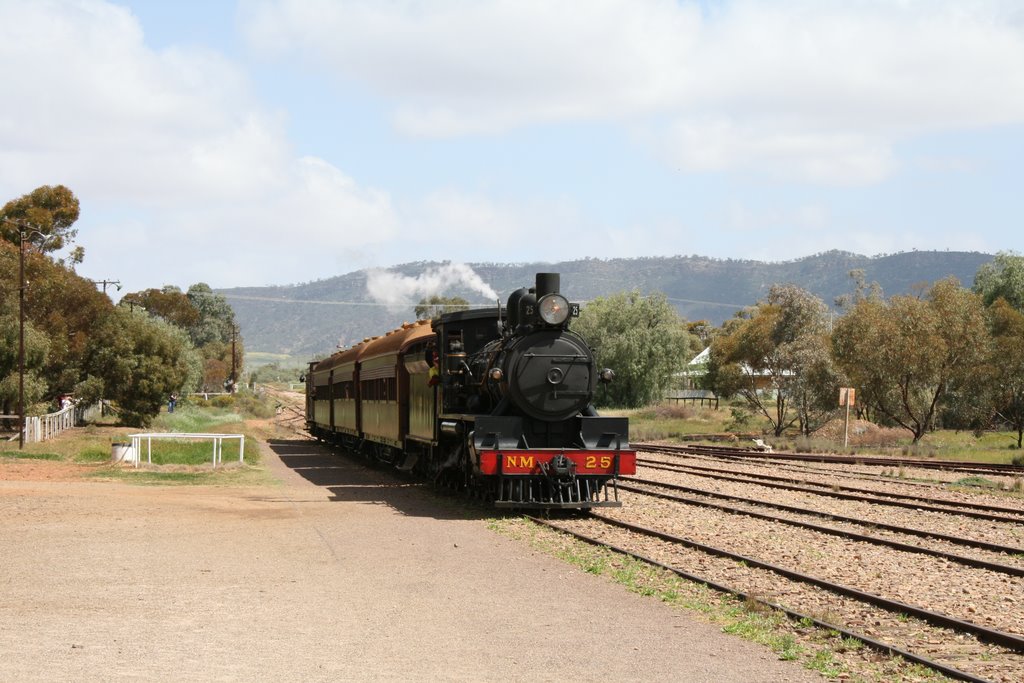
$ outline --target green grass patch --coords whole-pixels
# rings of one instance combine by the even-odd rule
[[[213,440],[209,438],[196,439],[195,441],[182,439],[165,439],[155,438],[149,440],[143,437],[140,441],[139,463],[151,463],[155,465],[169,465],[173,464],[190,465],[213,465]],[[239,458],[239,441],[235,439],[224,439],[221,451],[222,462],[227,463],[237,462]],[[252,449],[246,443],[246,454],[255,460],[258,455],[258,449],[254,443]]]
[[[155,420],[151,428],[138,431],[158,431],[200,433],[217,431],[224,432],[219,428],[224,426],[242,423],[244,418],[238,413],[229,409],[183,404],[173,413],[162,412]]]
[[[49,460],[61,460],[64,458],[60,454],[45,452],[35,452],[20,450],[7,450],[0,452],[0,456],[18,459]]]
[[[629,417],[630,423],[630,439],[637,441],[649,441],[670,439],[694,435],[726,432],[725,425],[732,419],[728,409],[717,410],[707,407],[695,407],[683,404],[665,403],[641,409],[604,409],[600,411],[602,415]]]
[[[835,653],[831,650],[827,648],[822,648],[813,653],[808,661],[807,668],[818,672],[827,677],[832,678],[837,677],[844,672],[844,667],[836,660]]]
[[[111,451],[110,447],[96,446],[87,446],[73,458],[76,462],[89,463],[108,462],[111,458]]]
[[[142,485],[196,485],[241,486],[264,485],[271,482],[272,478],[263,469],[244,467],[230,467],[200,470],[164,471],[143,468],[137,469],[131,468],[109,467],[90,472],[88,477]]]

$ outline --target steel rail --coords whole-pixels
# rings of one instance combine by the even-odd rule
[[[830,491],[841,491],[878,496],[884,496],[899,500],[908,500],[953,507],[964,507],[969,509],[995,513],[1000,513],[1019,516],[1019,522],[1024,523],[1024,510],[980,503],[954,501],[937,498],[847,486],[826,484],[803,479],[758,473],[747,473],[711,467],[681,463],[670,463],[642,458],[638,458],[636,462],[651,465],[656,465],[683,470],[694,470],[705,472],[721,473],[766,480],[797,484],[799,485],[827,487]]]
[[[633,558],[672,573],[686,580],[707,586],[713,590],[774,609],[784,614],[791,620],[812,623],[817,627],[836,632],[845,637],[856,639],[875,650],[893,657],[898,657],[925,666],[953,679],[974,683],[992,683],[987,680],[876,639],[872,637],[765,600],[754,595],[718,583],[708,578],[693,574],[631,551],[562,527],[547,520],[527,515],[526,518],[540,525],[559,531],[588,544],[605,548],[622,555]]]
[[[919,537],[930,538],[991,551],[1016,555],[1024,555],[1024,548],[1000,545],[978,540],[952,536],[932,531],[927,531],[880,522],[844,516],[826,512],[822,512],[794,506],[710,491],[662,482],[656,482],[658,486],[703,496],[773,508],[810,516],[815,516],[855,524],[872,526],[877,528]],[[641,481],[634,477],[623,477],[620,482]]]
[[[733,514],[740,514],[759,519],[777,522],[834,536],[893,548],[902,551],[937,557],[972,567],[1010,575],[1024,577],[1024,567],[1017,567],[959,555],[949,552],[914,545],[836,528],[720,504],[650,491],[620,483],[619,489],[689,505],[710,508]],[[658,482],[633,478],[631,481],[647,485],[660,486]]]
[[[770,466],[773,470],[803,474],[822,476],[840,476],[844,478],[883,483],[899,483],[900,485],[924,489],[943,489],[947,486],[959,484],[935,479],[916,479],[900,478],[880,473],[828,467],[819,467],[814,463],[792,462],[774,462]],[[711,463],[720,462],[724,465],[731,464],[761,465],[742,458],[737,458],[700,453],[687,453],[698,462],[707,462]],[[961,486],[971,486],[969,483]]]
[[[805,583],[879,607],[892,612],[914,616],[934,625],[972,634],[980,640],[1024,652],[1024,636],[1001,631],[871,593],[822,579],[766,562],[663,532],[592,513],[591,518],[640,534],[653,537],[700,551],[770,571],[798,582]]]
[[[771,488],[801,492],[842,499],[916,510],[951,514],[983,520],[1017,524],[1024,524],[1024,518],[1014,518],[983,512],[939,507],[882,498],[876,498],[859,494],[845,493],[828,489],[815,489],[809,487],[763,481],[757,481],[747,478],[691,472],[695,476],[755,485]],[[645,465],[650,468],[665,471],[679,471],[669,465],[659,467],[652,465]]]
[[[786,451],[761,451],[743,447],[692,445],[680,445],[679,449],[741,457],[754,457],[800,461],[864,464],[888,466],[893,464],[930,469],[961,471],[994,472],[1002,472],[1012,474],[1024,474],[1024,466],[1002,463],[894,457],[805,453],[798,453]],[[677,448],[669,445],[662,445],[663,448]]]
[[[1024,475],[1024,466],[995,463],[977,463],[962,461],[941,461],[900,458],[886,458],[874,456],[845,456],[821,454],[804,454],[785,452],[773,452],[769,453],[736,447],[692,445],[682,445],[676,446],[661,444],[633,443],[637,450],[646,450],[651,452],[716,454],[725,457],[736,457],[742,459],[786,460],[869,465],[917,467],[919,468],[971,472],[982,474],[1001,473],[1010,476]]]

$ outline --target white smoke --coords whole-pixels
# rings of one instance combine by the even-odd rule
[[[480,294],[487,299],[493,301],[498,300],[498,295],[469,265],[458,263],[447,263],[439,267],[429,269],[415,278],[382,270],[369,270],[367,278],[367,290],[370,297],[376,301],[386,304],[390,307],[402,307],[416,304],[420,299],[434,295],[439,295],[450,287],[460,285]]]

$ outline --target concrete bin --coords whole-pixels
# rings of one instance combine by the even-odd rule
[[[111,459],[113,463],[125,462],[128,463],[135,463],[137,459],[137,455],[132,447],[130,443],[114,442],[112,444]]]

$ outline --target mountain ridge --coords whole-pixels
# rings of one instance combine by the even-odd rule
[[[788,261],[776,262],[684,256],[597,259],[589,258],[557,262],[510,263],[492,262],[469,263],[470,267],[504,299],[516,288],[533,285],[535,272],[560,272],[562,293],[575,302],[635,289],[645,293],[663,292],[686,320],[708,320],[716,325],[764,297],[773,284],[795,284],[808,290],[832,305],[836,297],[853,291],[850,270],[864,270],[866,282],[879,282],[886,296],[910,293],[918,285],[953,276],[969,287],[979,267],[994,258],[990,253],[950,251],[915,251],[869,257],[837,249]],[[415,318],[412,310],[420,296],[401,309],[390,309],[374,301],[366,290],[370,268],[301,284],[216,289],[231,303],[248,350],[303,356],[328,354],[370,336],[379,335]],[[446,265],[442,262],[418,261],[381,269],[410,279],[421,277]],[[460,296],[475,304],[491,303],[467,285],[455,285],[438,293],[448,296]]]

